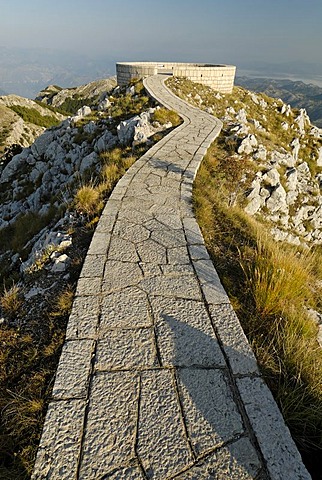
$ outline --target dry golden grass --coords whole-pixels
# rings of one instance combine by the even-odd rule
[[[280,245],[275,243],[266,235],[257,237],[257,245],[250,262],[247,256],[241,256],[241,264],[249,287],[252,293],[256,308],[260,315],[267,316],[280,314],[289,306],[290,302],[299,309],[307,302],[312,299],[312,290],[310,287],[314,281],[312,277],[314,261],[314,256],[308,251],[299,252],[289,248],[285,251]]]
[[[84,185],[79,188],[76,193],[74,199],[74,207],[77,212],[81,214],[85,215],[89,217],[96,213],[102,208],[102,204],[99,191],[93,184],[87,184],[89,185]]]
[[[4,288],[4,292],[0,298],[0,305],[2,309],[4,314],[9,317],[14,317],[19,311],[22,305],[21,293],[20,288],[16,285],[14,285],[9,289]]]
[[[322,280],[321,259],[321,249],[310,252],[272,241],[269,236],[267,226],[256,221],[241,209],[242,197],[237,195],[235,204],[230,204],[231,195],[237,193],[245,168],[231,160],[228,152],[220,144],[212,147],[202,163],[195,182],[194,201],[196,215],[212,259],[255,353],[261,369],[279,405],[293,436],[307,461],[312,464],[320,462],[322,446],[322,351],[317,342],[317,327],[307,313],[307,306],[321,311],[322,306],[317,285]]]
[[[181,119],[179,115],[174,111],[173,110],[169,110],[163,107],[156,109],[152,116],[152,120],[153,122],[157,122],[161,125],[163,125],[169,122],[171,122],[172,126],[177,126],[181,123]]]

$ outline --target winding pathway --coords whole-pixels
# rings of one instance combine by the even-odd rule
[[[135,163],[117,185],[105,208],[95,233],[82,270],[45,424],[32,479],[71,480],[137,480],[276,479],[294,480],[310,478],[271,395],[260,376],[254,357],[206,250],[192,210],[192,187],[194,176],[209,145],[218,135],[222,126],[219,120],[183,102],[164,86],[165,76],[158,75],[145,79],[146,90],[162,104],[179,112],[185,122],[164,138]]]

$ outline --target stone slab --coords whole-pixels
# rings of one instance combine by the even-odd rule
[[[62,350],[56,375],[52,395],[54,399],[86,398],[87,394],[91,364],[92,355],[94,350],[94,340],[81,339],[79,340],[72,340],[65,342]]]
[[[131,262],[136,263],[140,260],[136,250],[134,242],[132,242],[127,239],[122,238],[113,234],[108,253],[108,260],[114,260],[124,262]]]
[[[137,374],[126,372],[110,372],[97,374],[93,380],[83,447],[83,457],[81,465],[79,478],[83,480],[92,480],[106,478],[114,472],[116,468],[126,466],[135,456],[135,448],[139,385]]]
[[[137,252],[142,262],[148,263],[148,262],[156,264],[167,264],[167,253],[166,248],[151,239],[149,239],[137,245],[136,248],[137,248]]]
[[[130,220],[126,222],[118,220],[115,225],[113,234],[118,236],[133,243],[139,243],[143,242],[149,238],[150,234],[149,230],[144,227],[143,225],[139,224],[132,224]]]
[[[199,456],[233,439],[244,432],[244,428],[240,414],[232,396],[227,377],[220,370],[210,369],[186,368],[179,369],[177,375],[180,395],[187,429],[195,454]]]
[[[89,278],[85,277],[87,278],[79,278],[77,285],[76,294],[78,296],[92,296],[99,295],[101,292],[101,283],[102,279],[97,277],[93,277]]]
[[[103,477],[104,479],[109,480],[145,480],[145,478],[139,466],[131,466],[127,467],[121,468],[108,475],[108,477]]]
[[[168,248],[168,263],[171,264],[175,265],[180,264],[189,264],[190,266],[190,259],[188,253],[187,247],[182,247]]]
[[[138,435],[137,452],[148,479],[162,480],[166,478],[171,478],[184,467],[189,465],[192,461],[192,456],[182,420],[180,408],[174,386],[172,375],[170,371],[162,370],[142,372],[141,383],[140,410]]]
[[[209,310],[215,327],[221,341],[223,347],[228,358],[229,363],[234,374],[255,374],[259,375],[258,365],[252,350],[245,335],[238,318],[231,305],[210,305]]]
[[[167,248],[181,247],[186,245],[186,243],[184,235],[182,231],[176,230],[170,230],[166,229],[164,230],[154,230],[151,234],[151,238],[160,244]]]
[[[131,286],[137,285],[142,280],[143,276],[141,269],[137,263],[125,262],[110,260],[106,262],[105,270],[102,287],[102,293],[105,295],[111,292],[124,289]]]
[[[97,277],[102,278],[104,270],[105,263],[106,257],[105,255],[97,254],[91,254],[87,253],[82,269],[80,276],[81,277],[92,278]]]
[[[78,459],[80,454],[83,426],[86,404],[85,400],[71,400],[67,401],[50,402],[48,409],[45,423],[32,476],[32,480],[76,480],[77,476]]]
[[[106,333],[106,337],[98,342],[95,368],[98,370],[123,370],[149,368],[158,366],[157,354],[156,350],[154,332],[153,328],[142,328],[134,330],[132,329],[122,330],[112,330]]]
[[[88,252],[90,254],[106,255],[109,246],[110,240],[111,238],[109,234],[95,231]]]
[[[241,438],[240,440],[221,448],[200,461],[190,469],[177,477],[176,480],[209,480],[213,479],[218,480],[259,480],[258,476],[261,470],[262,466],[255,449],[247,438]],[[266,477],[262,476],[261,479],[269,480]]]
[[[211,261],[212,260],[192,260],[195,269],[200,282],[203,293],[208,304],[225,304],[229,303],[228,297],[221,283],[218,275]]]
[[[168,298],[154,297],[151,301],[156,328],[157,336],[157,341],[160,354],[161,360],[163,366],[201,366],[205,367],[216,366],[225,366],[225,361],[220,348],[206,309],[203,303],[189,300]]]
[[[237,379],[239,391],[247,413],[265,459],[271,480],[309,480],[311,478],[303,464],[299,453],[293,441],[275,401],[270,391],[262,379],[258,378],[246,378]]]
[[[99,337],[102,338],[109,330],[117,328],[137,328],[148,327],[152,325],[152,320],[151,311],[147,295],[143,291],[136,287],[130,287],[121,291],[107,295],[103,299],[102,304],[102,308]]]
[[[89,297],[75,297],[71,314],[68,321],[66,335],[66,340],[85,338],[96,338],[96,332],[99,318],[100,304],[100,298],[96,296],[91,296]]]
[[[197,300],[201,300],[201,295],[199,285],[196,278],[192,275],[182,274],[181,275],[177,273],[172,275],[165,275],[146,278],[140,282],[140,287],[150,295],[158,295],[166,297],[187,298]]]

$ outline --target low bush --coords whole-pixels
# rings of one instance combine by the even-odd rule
[[[49,128],[53,126],[57,126],[61,121],[52,116],[48,115],[42,115],[39,111],[34,108],[25,107],[23,106],[15,105],[10,107],[11,111],[12,110],[17,114],[25,121],[42,127]]]

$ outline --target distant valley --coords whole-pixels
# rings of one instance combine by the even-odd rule
[[[83,54],[69,53],[46,49],[33,49],[11,48],[0,46],[0,95],[9,94],[13,94],[33,99],[41,89],[53,83],[62,87],[73,87],[77,85],[81,85],[100,78],[107,78],[115,73],[115,61],[109,58],[90,58]]]
[[[310,116],[312,122],[319,127],[322,127],[322,88],[313,84],[308,84],[301,81],[292,81],[288,79],[256,78],[251,78],[244,76],[238,76],[236,79],[236,84],[256,92],[261,92],[266,94],[271,97],[280,98],[286,103],[290,104],[294,108],[305,108]]]

